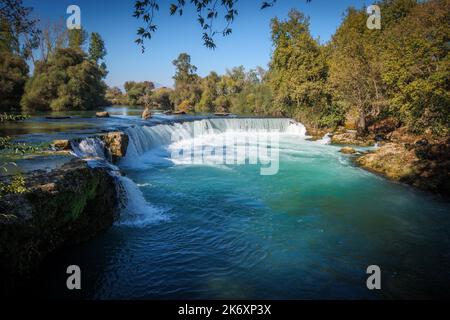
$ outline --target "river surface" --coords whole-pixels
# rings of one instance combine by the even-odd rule
[[[128,156],[118,165],[125,176],[122,181],[128,193],[120,220],[111,228],[93,240],[79,246],[67,248],[47,260],[42,276],[41,296],[56,298],[119,299],[336,299],[423,298],[450,297],[450,204],[439,197],[390,181],[354,166],[350,156],[339,153],[340,147],[306,140],[301,125],[281,120],[268,120],[264,123],[240,119],[203,121],[202,126],[208,131],[200,136],[192,135],[192,125],[161,125],[154,127],[128,126],[121,122],[135,116],[125,114],[108,121],[108,125],[124,126],[131,138]],[[261,171],[268,163],[223,164],[215,155],[201,162],[192,161],[192,156],[183,154],[174,160],[173,151],[197,143],[211,147],[220,147],[222,141],[231,135],[268,137],[272,139],[276,135],[280,141],[273,150],[279,154],[278,172],[262,176]],[[72,292],[65,289],[66,267],[75,264],[82,269],[82,291]],[[381,268],[381,290],[368,290],[366,286],[366,268],[375,264]],[[181,136],[174,141],[168,138],[176,131]],[[255,151],[250,144],[246,160]]]

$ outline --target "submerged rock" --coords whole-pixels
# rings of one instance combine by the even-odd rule
[[[356,152],[356,150],[354,148],[350,147],[345,147],[341,148],[339,152],[343,153],[344,154],[355,154]]]
[[[105,118],[110,117],[109,113],[105,111],[106,112],[98,112],[96,113],[96,117],[101,118]]]
[[[8,289],[8,282],[17,277],[23,279],[37,271],[40,264],[47,255],[64,246],[78,243],[90,239],[106,228],[112,225],[118,211],[118,198],[116,190],[115,180],[105,168],[91,168],[82,160],[76,159],[49,173],[45,171],[35,171],[25,176],[26,192],[18,194],[8,194],[0,198],[0,282],[2,291]]]

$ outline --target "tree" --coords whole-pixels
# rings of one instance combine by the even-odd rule
[[[24,91],[24,86],[28,76],[28,66],[23,58],[10,52],[4,51],[0,53],[0,111],[11,111],[20,108],[20,100]]]
[[[88,34],[85,30],[81,28],[82,29],[72,29],[68,31],[69,39],[69,48],[74,49],[80,50],[84,51],[84,47],[86,43],[88,38]]]
[[[150,102],[152,91],[155,87],[153,82],[148,81],[140,82],[128,81],[130,82],[125,82],[124,87],[126,91],[127,99],[127,103],[130,105],[148,105]]]
[[[274,107],[273,113],[299,118],[306,123],[316,124],[323,107],[330,103],[330,96],[326,89],[326,83],[328,70],[323,52],[318,42],[309,33],[309,19],[300,12],[292,9],[288,15],[288,21],[281,21],[276,18],[272,20],[272,38],[275,49],[270,64],[269,83],[273,93]]]
[[[177,84],[178,81],[178,83],[182,83],[187,82],[193,79],[197,70],[196,66],[191,64],[191,56],[186,53],[181,53],[178,57],[178,58],[172,61],[172,63],[176,68],[176,72],[173,78]]]
[[[117,87],[111,87],[113,88],[108,88],[106,91],[105,97],[108,102],[108,103],[116,105],[122,104],[126,104],[127,103],[125,98],[121,89]]]
[[[47,62],[50,55],[55,52],[56,49],[66,47],[68,42],[68,31],[64,25],[64,21],[61,20],[54,24],[48,23],[41,26],[41,34],[39,38],[39,43],[38,47],[39,51],[39,59],[37,59],[32,54],[32,58],[34,65],[37,60],[41,60]]]
[[[99,33],[93,32],[91,35],[90,41],[89,52],[89,58],[98,64],[100,60],[103,60],[107,53],[104,42],[102,38]]]
[[[34,74],[27,83],[25,87],[25,93],[22,98],[21,105],[26,110],[38,110],[45,111],[52,110],[56,111],[67,110],[87,110],[96,108],[100,105],[104,104],[104,98],[106,86],[102,80],[103,76],[103,72],[97,65],[88,59],[85,53],[77,49],[66,48],[64,49],[57,49],[50,57],[47,63],[41,61],[36,64]]]
[[[450,0],[434,0],[407,7],[406,13],[400,16],[401,18],[386,31],[382,56],[384,62],[382,68],[382,77],[387,87],[387,93],[392,111],[412,132],[419,133],[430,130],[434,135],[448,136],[450,125],[450,86],[449,82],[450,66],[449,48],[450,34]]]
[[[221,79],[216,72],[212,71],[209,75],[202,80],[202,91],[201,98],[196,109],[197,112],[214,112],[215,108],[214,102],[218,95],[217,89],[217,85]]]
[[[29,54],[37,46],[37,38],[39,35],[40,31],[37,27],[37,20],[32,18],[31,15],[32,9],[24,6],[22,0],[0,0],[0,20],[1,34],[0,43],[2,43],[1,47],[7,46],[10,52],[21,56],[27,59]]]
[[[34,42],[29,39],[35,40],[38,33],[36,26],[37,21],[31,18],[31,9],[24,7],[21,0],[3,0],[0,4],[0,110],[4,111],[8,111],[19,108],[20,99],[23,93],[25,82],[28,76],[28,67],[26,60]]]
[[[187,110],[192,111],[194,107],[200,100],[202,92],[201,91],[201,85],[199,76],[195,73],[198,68],[191,63],[191,57],[186,53],[181,53],[172,63],[176,69],[173,79],[175,80],[175,89],[172,95],[172,101],[174,105],[179,106],[183,103],[183,111]]]
[[[349,110],[353,108],[358,116],[355,124],[360,134],[364,133],[367,127],[367,115],[370,111],[371,104],[374,100],[379,86],[379,77],[375,68],[373,51],[369,51],[369,46],[372,40],[368,30],[365,26],[367,18],[366,13],[362,10],[357,10],[353,8],[349,8],[343,22],[339,27],[332,39],[331,48],[331,55],[329,59],[330,71],[330,81],[331,87],[335,90],[334,94],[338,101],[344,105]],[[370,32],[372,34],[376,32]]]
[[[159,109],[164,110],[173,110],[173,105],[170,98],[172,93],[172,90],[168,88],[163,87],[155,90],[154,90],[150,99],[154,106]]]

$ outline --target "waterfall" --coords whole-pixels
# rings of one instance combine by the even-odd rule
[[[110,162],[110,156],[106,150],[104,142],[97,136],[92,138],[86,138],[79,141],[71,141],[72,154],[87,161],[91,167],[101,166],[108,169],[108,173],[116,180],[117,193],[119,198],[120,213],[120,217],[116,224],[123,225],[144,226],[151,223],[165,219],[163,214],[163,210],[157,208],[149,204],[145,199],[139,188],[132,180],[127,177],[122,175],[118,167],[114,165]]]
[[[167,148],[178,143],[189,143],[193,139],[199,138],[204,143],[212,145],[216,143],[215,138],[225,134],[246,134],[250,135],[275,133],[291,135],[300,139],[304,139],[307,131],[303,125],[290,119],[241,119],[236,118],[232,119],[208,119],[179,123],[163,124],[151,126],[137,126],[131,127],[126,130],[129,140],[126,156],[119,163],[126,166],[131,163],[134,168],[142,162],[137,159],[150,151],[150,157],[159,161],[167,156]],[[109,152],[105,149],[105,144],[99,137],[94,137],[71,142],[72,152],[75,156],[89,161],[91,165],[98,165],[109,168],[109,172],[116,180],[120,202],[121,212],[118,224],[123,225],[143,226],[147,224],[166,219],[165,210],[149,204],[145,199],[142,192],[135,182],[121,174],[119,168],[111,163]],[[178,160],[183,164],[183,159]]]
[[[106,159],[105,145],[103,141],[96,137],[92,138],[86,138],[79,141],[71,141],[72,153],[76,156],[80,158],[87,158]]]
[[[302,124],[298,123],[291,119],[277,118],[249,118],[243,119],[236,118],[232,119],[206,119],[195,121],[181,123],[167,124],[163,124],[152,126],[137,126],[127,129],[126,133],[129,135],[130,141],[125,161],[133,161],[137,157],[152,149],[157,147],[166,146],[179,141],[186,140],[225,133],[233,133],[237,134],[242,133],[253,134],[278,132],[276,133],[294,135],[300,138],[304,138],[306,134],[306,129]]]

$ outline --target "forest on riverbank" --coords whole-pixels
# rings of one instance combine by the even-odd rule
[[[31,8],[25,8],[20,1],[12,1],[13,5],[1,9],[0,68],[1,111],[54,111],[95,109],[106,103],[152,106],[164,110],[178,110],[188,112],[225,112],[293,117],[314,128],[333,128],[344,125],[358,130],[361,135],[379,122],[387,130],[403,127],[414,133],[420,134],[425,132],[439,136],[447,136],[450,122],[449,66],[450,0],[432,0],[424,2],[413,0],[385,0],[378,3],[382,13],[382,29],[366,28],[367,14],[364,9],[349,8],[336,32],[328,43],[322,44],[311,36],[308,17],[296,10],[291,10],[286,20],[274,18],[271,23],[272,37],[274,51],[267,70],[261,67],[246,71],[243,66],[234,67],[222,75],[213,71],[205,77],[199,76],[189,54],[181,53],[173,62],[176,69],[174,88],[155,88],[152,82],[126,82],[124,94],[119,88],[106,88],[104,81],[107,71],[103,60],[106,54],[105,45],[100,35],[94,32],[90,35],[84,30],[66,30],[61,23],[43,27],[31,18]]]

